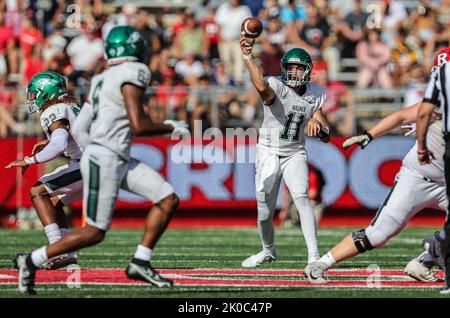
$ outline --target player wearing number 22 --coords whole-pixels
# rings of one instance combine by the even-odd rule
[[[26,105],[30,114],[36,112],[40,113],[40,121],[47,138],[35,145],[32,152],[32,156],[11,163],[5,168],[21,167],[24,172],[30,165],[44,163],[58,157],[63,154],[70,159],[68,164],[59,167],[53,171],[41,177],[35,185],[30,190],[31,199],[41,221],[50,243],[54,243],[67,233],[67,226],[63,206],[71,202],[82,198],[82,179],[80,171],[80,161],[82,154],[82,149],[79,142],[71,133],[71,129],[80,110],[77,100],[67,94],[65,78],[56,72],[42,72],[33,76],[27,86],[27,98]],[[41,265],[41,269],[55,269],[76,263],[76,257],[74,253],[64,253],[50,259]]]
[[[254,41],[249,42],[242,35],[240,42],[244,60],[254,85],[262,98],[264,110],[264,119],[260,129],[256,155],[256,170],[255,181],[258,217],[258,225],[260,237],[262,244],[262,251],[248,258],[242,262],[242,266],[248,268],[256,267],[276,259],[276,251],[274,237],[273,217],[281,180],[283,178],[297,207],[308,252],[308,263],[316,261],[319,257],[315,216],[307,198],[308,175],[308,168],[304,132],[306,125],[309,136],[315,136],[324,142],[329,142],[329,128],[321,108],[326,97],[324,88],[309,82],[313,64],[310,55],[304,50],[300,48],[294,48],[285,53],[281,61],[282,75],[275,77],[271,76],[263,78],[259,70],[252,59],[251,54]]]
[[[146,64],[146,43],[135,28],[127,26],[119,26],[112,29],[106,37],[105,52],[109,68],[92,79],[88,100],[92,107],[84,105],[79,117],[89,121],[86,128],[89,132],[88,143],[83,153],[80,166],[83,182],[83,202],[87,217],[87,226],[69,233],[56,243],[38,249],[29,254],[19,254],[16,258],[19,270],[19,290],[28,294],[34,294],[35,270],[50,257],[73,251],[102,242],[111,223],[119,188],[138,194],[155,202],[146,219],[144,235],[131,261],[126,268],[126,274],[129,278],[142,280],[159,287],[171,286],[172,282],[159,275],[150,264],[153,249],[166,228],[178,204],[178,199],[171,186],[156,172],[137,160],[130,157],[132,135],[176,133],[183,134],[188,132],[183,122],[156,123],[146,116],[142,106],[145,89],[150,81],[150,72]],[[76,121],[75,126],[86,124]],[[82,114],[89,109],[88,114]],[[78,136],[84,135],[79,131]]]

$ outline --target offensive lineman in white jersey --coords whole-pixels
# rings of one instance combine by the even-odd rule
[[[89,95],[89,100],[93,107],[93,122],[90,128],[89,144],[82,155],[81,170],[83,178],[83,202],[87,217],[87,225],[83,228],[69,233],[59,241],[48,246],[44,246],[28,254],[16,256],[19,269],[19,290],[25,293],[34,294],[35,269],[50,257],[64,253],[70,252],[99,243],[103,240],[111,222],[119,188],[141,195],[155,202],[146,219],[145,232],[132,260],[126,268],[126,273],[129,278],[143,280],[159,287],[171,286],[173,282],[160,276],[150,264],[152,250],[165,230],[178,204],[178,199],[171,186],[160,175],[137,160],[130,158],[131,134],[142,134],[187,133],[184,123],[171,121],[170,124],[160,124],[152,122],[145,114],[142,105],[143,96],[150,79],[149,68],[145,63],[146,43],[134,28],[127,26],[117,26],[110,31],[105,42],[105,53],[110,67],[102,73],[93,78]]]
[[[295,48],[287,52],[281,60],[282,76],[264,78],[253,61],[251,55],[253,45],[242,36],[240,42],[244,60],[254,85],[261,97],[264,105],[264,119],[259,134],[255,165],[256,169],[255,182],[258,213],[258,226],[263,249],[258,253],[251,256],[242,262],[242,267],[251,268],[276,260],[274,236],[273,216],[281,179],[283,178],[291,194],[299,213],[303,235],[305,239],[308,252],[308,263],[316,261],[319,257],[315,217],[307,197],[308,175],[307,154],[305,148],[304,130],[307,123],[309,136],[317,136],[324,142],[329,142],[329,128],[321,109],[323,103],[326,97],[325,91],[322,87],[309,82],[313,64],[309,55],[304,49]]]
[[[30,190],[30,197],[41,221],[50,244],[56,242],[67,233],[66,217],[62,208],[71,202],[82,198],[82,183],[80,169],[80,161],[82,154],[82,147],[70,131],[80,110],[77,100],[72,96],[68,96],[65,79],[58,73],[49,71],[35,74],[27,85],[27,107],[30,114],[36,112],[40,113],[40,121],[47,138],[34,146],[31,157],[26,157],[22,160],[15,161],[6,166],[6,168],[21,167],[24,171],[32,164],[44,163],[58,157],[63,154],[70,159],[70,162],[41,177],[38,181]],[[75,253],[57,255],[41,265],[41,269],[57,269],[77,262]]]
[[[432,208],[445,211],[448,206],[444,174],[444,142],[442,130],[442,123],[439,119],[441,115],[436,113],[434,117],[434,122],[428,127],[427,140],[430,149],[435,155],[436,159],[430,165],[421,165],[417,157],[418,145],[417,141],[403,159],[402,166],[389,193],[368,227],[354,232],[345,238],[317,261],[313,263],[305,270],[305,274],[311,282],[326,283],[323,273],[337,263],[365,252],[372,249],[381,247],[401,231],[412,217],[425,208]],[[430,282],[436,282],[443,281],[431,270],[434,265],[443,266],[443,259],[441,250],[445,237],[444,232],[437,232],[433,235],[425,239],[424,244],[426,251],[409,262],[405,269],[405,273],[419,281]],[[400,125],[415,123],[421,102],[396,112],[383,119],[371,129],[362,135],[349,138],[343,143],[343,148],[346,149],[355,144],[359,144],[363,150],[373,139],[386,133]],[[446,55],[445,59],[436,58],[433,69],[450,60],[450,55]],[[438,56],[449,48],[439,51]],[[411,129],[415,130],[413,124]]]

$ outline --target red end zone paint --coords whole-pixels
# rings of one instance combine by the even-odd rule
[[[443,283],[424,283],[411,280],[400,270],[380,270],[377,279],[373,282],[373,272],[366,270],[331,270],[327,272],[327,277],[331,279],[327,284],[315,285],[308,282],[303,276],[303,271],[297,270],[214,270],[207,269],[189,270],[180,270],[164,269],[159,272],[172,279],[178,286],[219,286],[284,287],[310,287],[314,286],[327,287],[353,287],[370,288],[375,286],[382,288],[423,288],[442,287]],[[86,284],[131,285],[147,283],[128,279],[123,270],[115,269],[103,269],[99,270],[79,270],[80,285]],[[58,270],[56,271],[38,271],[36,277],[36,284],[64,284],[73,281],[74,270]],[[9,285],[17,283],[17,270],[0,270],[0,285]],[[251,276],[251,278],[231,278],[237,276]],[[346,279],[342,277],[358,277],[358,279]],[[440,277],[444,277],[442,271],[437,271]],[[232,276],[226,279],[222,276]],[[285,279],[281,277],[288,277],[291,279]],[[268,278],[263,276],[273,276]],[[201,277],[206,275],[209,277]]]

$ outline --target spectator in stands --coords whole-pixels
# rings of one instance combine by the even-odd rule
[[[347,58],[351,58],[355,57],[356,46],[359,41],[363,38],[363,31],[366,25],[369,14],[362,10],[361,0],[354,0],[353,11],[348,14],[343,21],[337,21],[334,25],[334,31],[338,33],[342,36],[341,47],[341,57]]]
[[[201,24],[207,36],[209,44],[209,59],[219,59],[219,54],[218,45],[220,41],[220,33],[219,35],[220,28],[215,18],[217,9],[213,7],[208,10],[208,15],[201,20]]]
[[[83,33],[73,38],[67,47],[67,52],[71,60],[71,62],[74,68],[75,78],[87,76],[87,73],[92,72],[96,66],[98,62],[103,56],[103,41],[95,36],[96,30],[93,25],[85,25]]]
[[[357,87],[364,88],[371,86],[379,86],[383,88],[392,88],[392,82],[387,68],[387,64],[390,60],[391,55],[390,48],[379,39],[380,33],[378,29],[366,29],[364,40],[358,43],[356,50],[356,55],[359,65]]]
[[[7,81],[5,75],[0,78],[0,138],[4,138],[7,137],[9,132],[18,133],[23,132],[24,126],[16,122],[13,116],[14,110],[18,103],[17,92],[17,88],[14,83]]]
[[[408,74],[417,63],[418,65],[421,61],[421,51],[419,46],[415,43],[414,38],[408,36],[408,31],[404,28],[400,28],[398,31],[391,57],[392,61],[394,64],[394,70],[392,76],[395,85],[402,85],[406,83],[408,79]]]
[[[207,37],[206,33],[203,28],[198,25],[192,13],[189,13],[186,17],[185,24],[184,28],[178,32],[174,40],[174,55],[178,58],[183,57],[187,52],[192,53],[198,56],[206,57],[209,51],[209,41]]]
[[[18,0],[11,0],[9,1],[1,1],[1,6],[2,6],[1,10],[5,16],[5,25],[13,30],[14,38],[19,36],[22,24],[22,19],[21,14],[24,8],[24,1]]]
[[[29,80],[36,74],[45,70],[46,68],[45,62],[42,53],[42,48],[38,43],[32,46],[30,55],[26,56],[24,61],[21,65],[21,72],[23,79],[22,86],[26,86]]]
[[[203,133],[207,128],[211,127],[211,109],[213,101],[213,94],[211,94],[209,87],[211,83],[209,77],[204,75],[199,78],[199,82],[198,86],[192,88],[189,95],[189,100],[188,107],[187,111],[191,114],[191,122],[190,126],[199,134]],[[202,122],[202,125],[195,125],[194,123],[199,120]],[[200,131],[200,127],[202,128]]]
[[[257,17],[262,9],[264,8],[264,4],[265,0],[244,0],[243,3],[243,4],[247,6],[251,11],[252,16]]]
[[[264,76],[277,76],[281,73],[280,66],[280,62],[282,57],[284,53],[283,46],[286,41],[286,34],[284,28],[283,29],[278,15],[272,15],[268,17],[267,28],[261,37],[261,42],[263,49],[260,56],[262,64]]]
[[[27,17],[23,19],[22,26],[19,37],[20,44],[21,50],[23,57],[26,57],[30,55],[32,47],[37,44],[42,46],[43,42],[43,35],[41,31],[37,27],[36,22],[33,18]]]
[[[176,13],[173,24],[172,25],[171,33],[172,39],[175,39],[180,31],[185,27],[186,23],[187,15],[188,13],[186,8],[179,8]]]
[[[221,40],[219,44],[219,52],[220,58],[225,64],[226,70],[233,75],[235,82],[242,83],[244,67],[244,63],[242,57],[242,52],[239,44],[240,32],[240,28],[243,20],[252,15],[250,9],[246,6],[241,4],[241,0],[230,0],[219,6],[216,15],[216,20],[220,27],[220,34]]]
[[[147,43],[149,50],[147,53],[147,57],[150,58],[154,54],[160,53],[161,47],[161,43],[159,38],[156,32],[150,26],[150,15],[148,11],[144,9],[139,9],[135,27],[140,33],[142,37]]]
[[[187,116],[185,106],[186,100],[188,95],[188,91],[186,85],[182,81],[178,79],[174,70],[169,68],[164,71],[162,75],[164,79],[163,83],[157,88],[156,95],[156,105],[154,103],[151,111],[152,117],[155,121],[160,122],[168,118],[179,120],[187,120]]]
[[[4,76],[8,73],[18,73],[18,60],[19,56],[18,51],[15,44],[15,39],[14,35],[13,28],[5,24],[5,14],[2,12],[0,12],[0,76]],[[7,69],[9,65],[9,70]]]
[[[314,61],[314,65],[312,75],[312,81],[324,87],[326,87],[327,97],[322,107],[323,111],[326,116],[328,121],[331,126],[330,131],[335,134],[350,136],[354,133],[355,126],[354,121],[353,106],[354,100],[352,92],[341,82],[337,81],[330,81],[328,75],[327,66],[322,59],[318,61]]]
[[[281,22],[284,24],[294,24],[297,29],[301,31],[303,24],[307,19],[307,14],[305,10],[302,5],[298,4],[296,0],[289,0],[287,5],[281,8],[280,14]]]
[[[46,62],[48,62],[55,58],[60,57],[64,52],[64,50],[67,44],[67,40],[63,35],[63,25],[57,25],[52,33],[47,37],[45,39],[43,50],[43,56]]]
[[[381,7],[382,16],[383,30],[382,37],[384,42],[391,47],[394,45],[394,38],[398,25],[399,25],[408,18],[408,13],[406,9],[403,1],[399,0],[383,0],[381,3],[382,9]]]
[[[325,39],[329,36],[330,28],[325,18],[320,15],[318,9],[315,5],[309,4],[307,7],[307,11],[308,19],[301,29],[299,36],[304,41],[312,48],[313,48],[321,52]],[[311,51],[310,54],[314,54]]]
[[[194,52],[186,52],[183,57],[183,59],[176,63],[175,68],[175,72],[184,79],[184,82],[189,85],[196,85],[198,82],[200,77],[205,74],[205,70],[203,65],[200,61],[196,60]]]
[[[234,81],[232,77],[229,73],[226,72],[225,66],[223,62],[219,61],[215,67],[213,71],[212,78],[212,82],[214,85],[223,86],[233,86],[235,85]]]
[[[433,63],[433,57],[435,52],[442,48],[450,46],[450,29],[442,23],[436,22],[433,28],[433,31],[426,44],[424,50],[424,56],[427,60],[423,61],[430,67],[431,67]]]

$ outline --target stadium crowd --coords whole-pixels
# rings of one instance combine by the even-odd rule
[[[296,46],[304,47],[314,58],[313,81],[327,86],[327,100],[323,107],[335,133],[349,135],[356,132],[354,105],[356,97],[353,88],[405,88],[404,105],[410,105],[420,99],[429,75],[435,52],[450,44],[450,0],[420,1],[385,0],[381,1],[293,0],[226,0],[176,1],[178,7],[153,7],[154,1],[128,2],[120,7],[110,0],[40,1],[0,0],[0,137],[18,134],[34,135],[40,132],[36,117],[29,117],[24,110],[23,102],[26,83],[35,73],[46,70],[57,71],[67,77],[70,91],[84,100],[92,76],[100,72],[106,66],[103,56],[103,40],[112,26],[127,24],[137,27],[151,48],[148,54],[152,80],[146,110],[153,119],[159,121],[169,118],[185,120],[192,124],[195,119],[202,119],[203,127],[258,126],[261,116],[260,98],[253,88],[244,67],[239,42],[241,21],[248,16],[258,17],[263,23],[264,31],[255,46],[254,55],[265,75],[280,75],[280,59],[285,51]]]

